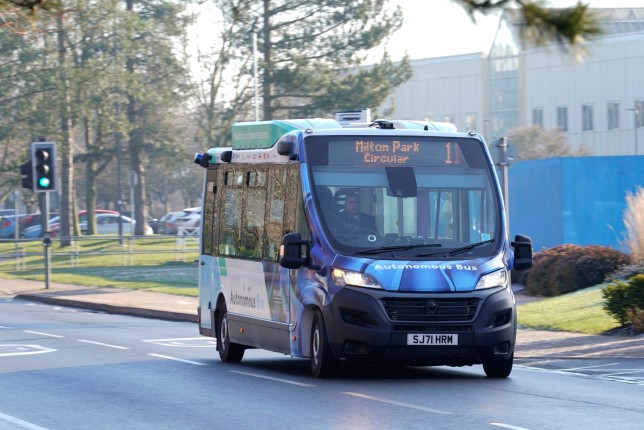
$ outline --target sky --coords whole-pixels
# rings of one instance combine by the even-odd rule
[[[482,52],[487,53],[493,41],[498,25],[499,14],[492,16],[477,15],[474,23],[463,8],[451,0],[391,0],[392,4],[401,5],[404,15],[403,27],[391,38],[386,47],[393,60],[400,60],[406,51],[411,59],[418,59],[439,57],[469,53]],[[582,3],[589,3],[592,8],[644,7],[644,2],[640,0],[586,0]],[[576,4],[577,0],[551,0],[546,2],[550,7],[566,7]]]

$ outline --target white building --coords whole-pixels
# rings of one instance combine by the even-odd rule
[[[621,8],[617,9],[592,9],[598,16],[603,33],[583,44],[583,50],[565,51],[558,45],[537,47],[524,45],[519,36],[523,24],[513,12],[503,14],[489,55],[480,53],[411,61],[413,76],[408,82],[396,88],[391,99],[384,108],[394,109],[391,117],[403,119],[425,119],[454,122],[462,131],[476,130],[489,140],[504,136],[510,129],[537,124],[549,129],[557,127],[566,133],[568,143],[574,148],[585,146],[595,155],[644,155],[644,31],[644,8]]]

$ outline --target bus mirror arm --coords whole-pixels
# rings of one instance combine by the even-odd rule
[[[532,267],[533,261],[533,257],[532,242],[530,237],[522,235],[517,234],[514,241],[510,243],[514,249],[514,269],[519,270],[524,270]]]
[[[290,269],[296,269],[310,264],[309,249],[309,244],[307,240],[302,240],[300,233],[288,233],[283,236],[280,249],[279,262],[281,266]]]

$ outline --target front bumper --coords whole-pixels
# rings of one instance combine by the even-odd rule
[[[323,311],[331,349],[336,357],[376,362],[385,361],[423,365],[471,365],[510,357],[513,353],[516,337],[516,307],[511,288],[495,288],[464,293],[400,293],[351,287],[344,287]],[[407,346],[408,333],[421,334],[458,334],[458,345],[444,346]],[[432,305],[437,303],[443,312],[436,312]],[[427,311],[420,305],[432,302]],[[405,311],[411,306],[415,306],[415,312]]]

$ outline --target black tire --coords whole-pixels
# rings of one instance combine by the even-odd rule
[[[220,309],[218,326],[217,339],[218,350],[221,361],[228,363],[238,363],[242,360],[245,350],[244,346],[239,344],[230,342],[227,310],[225,302]]]
[[[513,354],[506,359],[492,361],[483,363],[483,368],[487,376],[491,378],[507,378],[510,374],[512,370],[513,364]]]
[[[320,311],[316,309],[311,328],[310,347],[310,365],[313,375],[318,378],[327,378],[334,375],[339,361],[334,357],[329,345],[325,327],[324,320]]]

